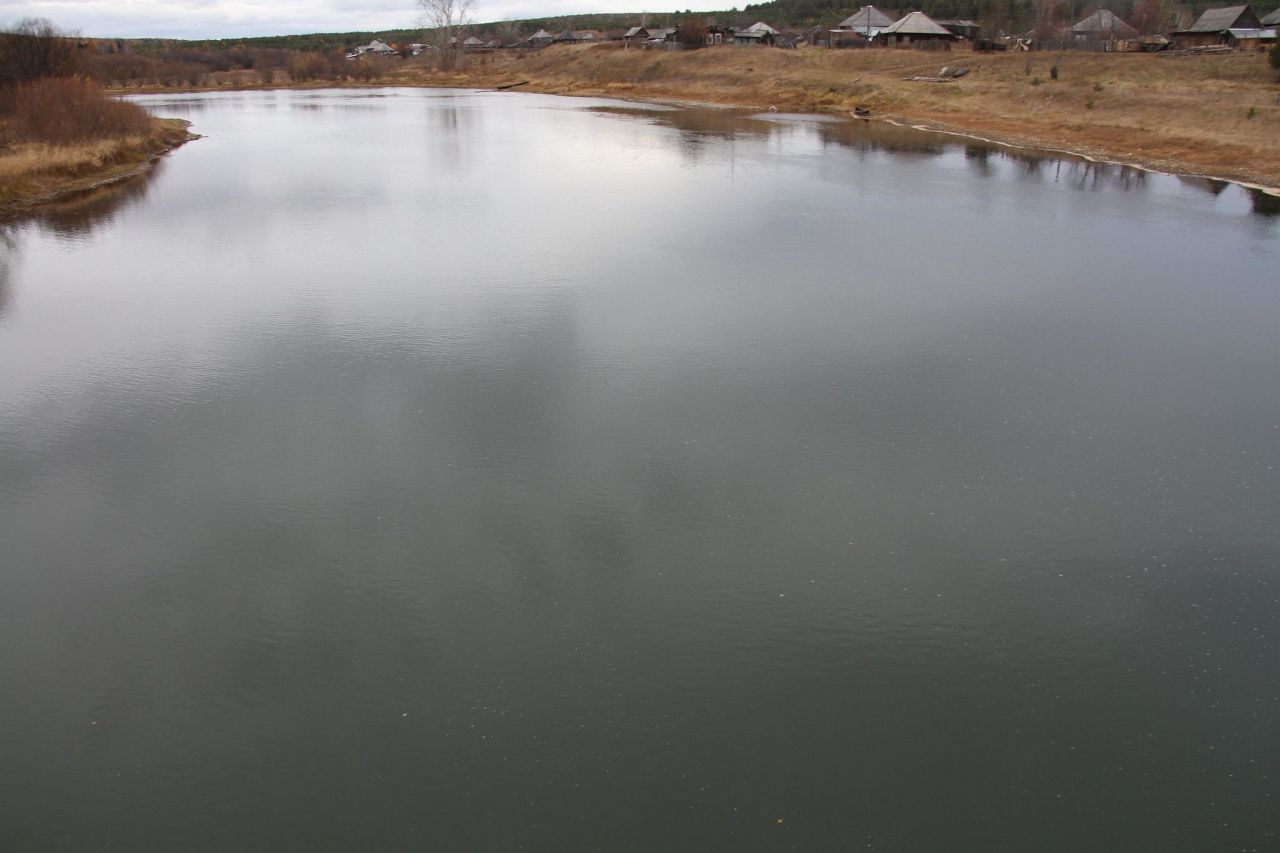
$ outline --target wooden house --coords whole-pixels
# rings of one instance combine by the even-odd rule
[[[706,27],[704,35],[704,45],[711,46],[732,43],[734,32],[732,28],[714,24]]]
[[[909,14],[882,30],[878,38],[893,46],[946,46],[958,40],[957,36],[943,27],[923,12],[916,11]]]
[[[738,45],[773,45],[781,32],[763,21],[759,21],[744,30],[733,31],[733,44]]]
[[[1277,43],[1277,27],[1264,27],[1262,28],[1235,28],[1228,30],[1225,43],[1242,50],[1266,50]]]
[[[1243,5],[1206,10],[1189,29],[1175,32],[1173,36],[1176,42],[1183,47],[1214,46],[1228,43],[1230,38],[1229,31],[1233,29],[1249,30],[1262,28],[1261,22],[1249,5]]]
[[[775,36],[771,33],[763,31],[758,31],[748,30],[735,31],[733,35],[733,44],[738,45],[772,45],[775,40]]]
[[[957,19],[941,20],[936,21],[940,26],[962,39],[967,40],[972,40],[977,37],[980,27],[978,23],[970,19]]]
[[[650,36],[648,30],[640,26],[636,26],[629,28],[620,38],[625,48],[635,44],[641,44],[647,41]]]
[[[893,24],[893,19],[885,13],[874,6],[869,5],[863,7],[852,15],[843,20],[834,28],[829,31],[829,46],[840,48],[857,47],[865,47],[886,28]]]
[[[555,36],[543,29],[541,29],[528,38],[528,44],[535,46],[543,46],[548,45],[555,41]]]

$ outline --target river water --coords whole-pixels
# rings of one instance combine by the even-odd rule
[[[1239,187],[991,147],[875,123],[472,91],[346,90],[156,97],[141,102],[204,133],[145,177],[4,228],[0,267],[0,845],[3,850],[1277,850],[1280,819],[1280,204]]]

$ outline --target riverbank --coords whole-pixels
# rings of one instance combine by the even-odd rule
[[[131,176],[147,169],[160,156],[197,137],[188,130],[190,123],[181,119],[153,118],[148,133],[130,135],[67,145],[54,145],[39,142],[13,143],[0,149],[0,212],[30,207]]]
[[[463,58],[463,67],[447,73],[432,70],[424,61],[412,61],[385,74],[381,85],[492,87],[521,83],[520,91],[680,101],[847,115],[856,107],[868,109],[872,117],[1016,145],[1047,148],[1169,172],[1210,176],[1280,189],[1280,83],[1262,54],[1235,53],[1214,55],[1063,53],[977,54],[968,51],[934,52],[878,50],[719,48],[687,52],[624,50],[614,45],[555,46],[534,54],[507,52]],[[911,77],[935,77],[943,66],[969,68],[965,77],[946,83],[912,81]]]

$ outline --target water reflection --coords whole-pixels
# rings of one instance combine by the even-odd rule
[[[7,226],[0,222],[0,319],[4,318],[11,299],[11,266],[14,260],[17,249],[14,237],[10,234]]]
[[[457,92],[368,96],[307,93],[211,98],[196,127],[213,141],[179,150],[139,195],[15,230],[24,255],[0,243],[0,544],[0,680],[25,701],[0,704],[0,786],[11,814],[1,833],[14,849],[149,848],[167,834],[230,850],[247,836],[307,849],[591,849],[603,838],[632,837],[645,849],[831,849],[835,837],[887,849],[1036,849],[1088,849],[1104,836],[1123,849],[1214,850],[1228,802],[1241,847],[1264,847],[1274,826],[1276,598],[1279,385],[1274,230],[1244,228],[1252,200],[1235,186],[1212,196],[1168,178],[883,126],[715,111],[625,110],[604,102]],[[270,835],[302,802],[309,818]]]
[[[1280,217],[1280,195],[1273,194],[1254,188],[1249,188],[1248,191],[1251,199],[1253,213],[1263,217]]]
[[[125,179],[60,198],[9,218],[12,226],[21,223],[33,224],[42,231],[64,237],[83,237],[112,222],[122,213],[142,203],[157,181],[161,180],[166,167],[166,161],[162,158],[154,162],[148,170]]]

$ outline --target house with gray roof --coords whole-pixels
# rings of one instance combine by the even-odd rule
[[[393,48],[378,39],[373,39],[369,44],[356,47],[346,55],[348,59],[355,59],[367,54],[381,56],[389,56],[394,55],[398,52]]]
[[[893,23],[893,19],[876,7],[868,5],[863,7],[853,14],[840,22],[830,33],[832,43],[837,45],[844,44],[852,40],[872,40],[882,31]]]
[[[880,38],[890,45],[920,45],[930,43],[947,43],[956,41],[958,37],[924,13],[919,11],[910,13],[881,31]]]
[[[1071,28],[1072,36],[1079,40],[1098,41],[1114,41],[1118,39],[1137,39],[1139,34],[1136,29],[1108,9],[1100,8],[1092,14],[1075,24]]]
[[[1263,25],[1249,5],[1242,5],[1206,10],[1189,29],[1174,32],[1173,37],[1183,47],[1212,46],[1226,43],[1230,38],[1229,31],[1233,29],[1260,29]]]
[[[1273,27],[1280,26],[1280,7],[1260,19],[1263,27]]]
[[[839,23],[837,29],[856,30],[869,37],[892,24],[894,20],[885,13],[872,5],[863,7],[853,14]]]

